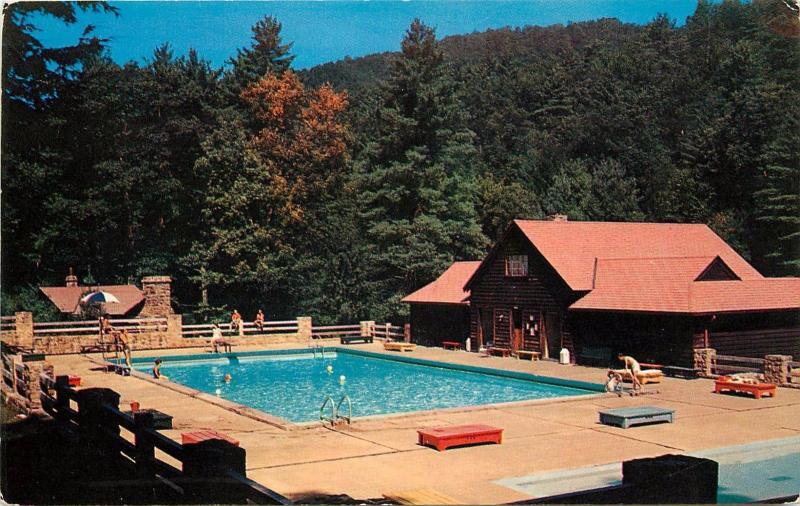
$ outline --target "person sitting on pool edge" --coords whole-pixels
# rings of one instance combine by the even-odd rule
[[[242,322],[241,316],[237,309],[234,309],[231,316],[230,329],[232,331],[239,331],[241,326]]]
[[[263,328],[265,316],[262,310],[260,309],[259,309],[255,318],[254,322],[256,327],[258,328],[259,332],[263,332]]]
[[[632,383],[633,390],[637,391],[641,389],[641,384],[639,380],[638,376],[641,372],[641,368],[639,363],[633,357],[625,355],[621,353],[617,357],[624,362],[624,368],[626,372],[630,374]]]
[[[152,370],[153,377],[156,379],[166,379],[168,378],[160,373],[162,360],[157,358],[154,363],[155,364]]]

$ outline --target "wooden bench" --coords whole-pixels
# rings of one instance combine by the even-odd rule
[[[501,444],[503,429],[481,424],[468,424],[470,425],[447,426],[418,430],[418,445],[429,445],[435,447],[438,451],[442,451],[452,446],[468,445],[482,443],[494,443]]]
[[[340,344],[350,344],[354,342],[373,343],[373,336],[340,336]]]
[[[720,393],[724,391],[748,393],[753,394],[756,399],[760,399],[763,395],[768,394],[774,398],[777,390],[776,385],[768,383],[747,383],[734,381],[729,377],[721,377],[715,381],[715,386],[714,393]]]
[[[509,357],[512,351],[508,348],[494,347],[487,347],[484,352],[488,355],[499,355],[503,357]]]
[[[384,341],[384,349],[388,351],[413,352],[416,348],[416,344],[412,343],[386,341]]]
[[[181,433],[182,445],[195,444],[206,440],[217,439],[226,441],[236,446],[239,446],[239,441],[225,434],[212,430],[202,430],[193,432]]]
[[[460,342],[452,341],[443,341],[442,344],[443,349],[448,349],[457,350],[462,349],[462,345]]]
[[[530,359],[531,361],[535,361],[540,360],[541,354],[540,352],[524,350],[517,350],[516,353],[517,358],[521,359],[525,357]]]
[[[383,496],[387,499],[391,500],[399,504],[414,505],[418,504],[423,505],[433,505],[448,504],[453,505],[460,504],[464,504],[464,502],[443,494],[432,489],[424,488],[418,489],[384,493]]]
[[[646,424],[662,422],[673,423],[673,418],[674,410],[650,406],[640,406],[642,407],[624,408],[599,411],[600,423],[616,426],[626,429],[634,425]]]

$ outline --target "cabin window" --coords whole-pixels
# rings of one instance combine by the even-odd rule
[[[528,274],[528,255],[512,255],[507,257],[506,258],[506,276],[511,277],[526,277]]]

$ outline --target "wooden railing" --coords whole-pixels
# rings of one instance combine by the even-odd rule
[[[7,388],[19,395],[25,398],[29,397],[27,378],[27,372],[25,366],[21,360],[21,355],[19,351],[7,346],[3,345],[0,354],[0,358],[2,362],[2,369],[3,381]]]
[[[40,337],[82,335],[99,334],[99,322],[96,320],[84,320],[82,321],[54,322],[33,322],[34,337]],[[135,319],[110,319],[109,322],[111,326],[118,330],[127,329],[129,333],[152,332],[166,332],[167,328],[167,320],[164,318],[140,318]]]
[[[265,321],[260,329],[254,322],[243,322],[243,333],[245,336],[250,335],[264,335],[275,334],[296,333],[298,330],[298,324],[297,320],[289,320],[285,321]],[[181,335],[186,338],[210,338],[213,333],[213,324],[191,324],[182,326]],[[239,336],[239,330],[229,324],[220,324],[219,326],[224,336]]]
[[[717,355],[712,363],[712,373],[716,375],[723,375],[739,373],[763,373],[764,369],[764,359],[723,355]]]
[[[13,336],[16,331],[16,316],[2,316],[0,319],[0,337],[9,337]]]
[[[183,503],[292,504],[289,499],[247,478],[245,468],[245,450],[226,441],[212,440],[190,445],[181,445],[152,428],[152,414],[144,410],[133,414],[119,410],[119,395],[111,389],[97,388],[78,391],[68,386],[68,376],[59,376],[55,379],[43,374],[41,378],[42,406],[51,416],[78,435],[82,446],[89,446],[105,457],[116,457],[132,466],[133,475],[141,484],[160,483],[176,493]]]
[[[373,331],[373,337],[386,339],[387,340],[400,340],[404,339],[404,331],[403,327],[399,326],[392,325],[391,323],[386,323],[384,324],[376,324]]]
[[[361,336],[361,327],[358,323],[354,325],[340,325],[318,326],[312,326],[312,338],[318,338],[344,337],[353,336]]]

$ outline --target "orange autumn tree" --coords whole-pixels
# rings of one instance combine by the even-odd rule
[[[338,93],[327,84],[317,89],[307,90],[291,70],[280,75],[268,74],[244,90],[240,96],[250,108],[255,120],[255,133],[248,146],[275,179],[285,185],[288,209],[294,219],[302,221],[305,207],[331,188],[332,184],[337,181],[349,158],[348,146],[351,136],[349,128],[341,117],[348,104],[346,93]]]

